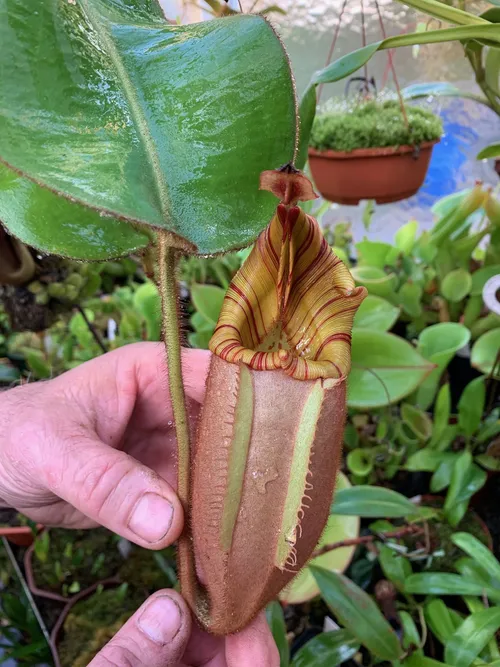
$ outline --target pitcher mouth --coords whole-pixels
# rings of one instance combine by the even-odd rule
[[[215,331],[209,345],[214,354],[231,363],[243,363],[255,370],[280,370],[300,381],[321,378],[344,379],[350,370],[351,331],[355,312],[366,295],[365,287],[356,287],[350,272],[329,246],[316,220],[294,204],[297,199],[313,198],[308,191],[302,197],[304,176],[279,172],[263,172],[267,175],[264,186],[276,193],[275,183],[279,180],[279,193],[294,191],[295,201],[291,203],[281,203],[267,228],[262,232],[249,256],[229,286]],[[269,173],[277,175],[274,183],[269,184]],[[288,186],[283,187],[283,178]],[[296,179],[301,179],[298,187]]]

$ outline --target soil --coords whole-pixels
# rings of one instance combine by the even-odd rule
[[[99,528],[88,531],[82,530],[51,529],[49,533],[50,539],[48,553],[45,560],[41,560],[34,551],[32,559],[33,574],[36,584],[40,588],[66,596],[70,596],[72,592],[67,589],[74,583],[79,584],[79,590],[83,590],[98,581],[115,575],[123,563],[123,558],[118,549],[118,537],[104,528]]]

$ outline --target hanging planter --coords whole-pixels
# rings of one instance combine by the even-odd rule
[[[375,200],[378,204],[398,201],[414,195],[424,182],[434,145],[441,139],[442,127],[439,117],[427,110],[417,107],[404,107],[404,113],[398,102],[390,100],[383,102],[373,101],[363,102],[352,107],[332,108],[316,116],[310,137],[309,162],[312,175],[317,188],[325,199],[341,204],[356,205],[362,200]]]

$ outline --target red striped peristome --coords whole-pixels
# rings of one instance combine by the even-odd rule
[[[299,572],[313,552],[328,518],[341,451],[346,404],[346,378],[350,364],[351,328],[355,312],[366,291],[356,287],[347,269],[331,251],[316,221],[296,205],[297,200],[315,197],[310,182],[301,173],[265,172],[260,182],[282,199],[272,220],[229,287],[210,347],[212,356],[194,452],[188,524],[192,530],[194,560],[199,581],[183,591],[200,624],[213,634],[224,635],[240,631]]]
[[[366,294],[365,287],[356,287],[350,272],[329,246],[316,220],[294,204],[281,203],[267,228],[261,233],[249,256],[229,286],[215,331],[210,343],[210,351],[230,363],[243,363],[256,370],[281,370],[299,380],[326,378],[342,379],[348,374],[350,367],[351,330],[355,312]],[[287,174],[287,178],[294,179],[295,174]]]

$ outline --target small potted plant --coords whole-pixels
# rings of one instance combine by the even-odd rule
[[[375,200],[379,203],[389,203],[410,197],[418,191],[424,181],[434,145],[440,140],[442,133],[442,123],[438,116],[425,108],[414,106],[401,106],[397,100],[384,100],[371,99],[362,102],[334,103],[316,115],[312,129],[309,144],[309,164],[315,184],[325,199],[341,204],[356,205],[362,200]]]

